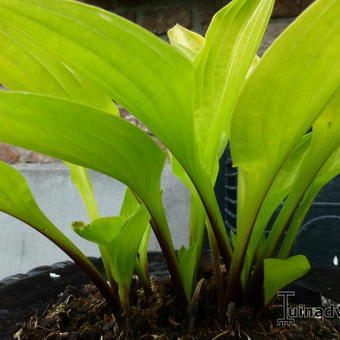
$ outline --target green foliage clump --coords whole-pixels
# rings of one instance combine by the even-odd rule
[[[230,303],[247,304],[263,307],[269,304],[278,290],[306,273],[311,265],[303,255],[290,257],[290,251],[305,216],[319,190],[340,172],[340,24],[340,2],[336,0],[318,0],[296,20],[260,58],[257,53],[272,11],[274,0],[234,0],[215,14],[205,38],[178,25],[169,30],[170,45],[129,21],[98,8],[67,0],[2,0],[0,6],[0,82],[11,90],[0,92],[0,140],[62,159],[69,166],[72,180],[82,196],[90,221],[73,223],[74,231],[86,239],[98,244],[106,270],[108,282],[97,271],[77,247],[50,222],[37,205],[24,179],[15,169],[1,162],[0,210],[25,222],[46,236],[62,249],[88,273],[110,305],[118,320],[129,311],[129,292],[133,275],[137,274],[147,294],[152,294],[147,264],[147,247],[150,230],[154,232],[166,259],[176,294],[184,310],[192,310],[194,292],[201,279],[198,273],[204,236],[207,232],[212,253],[217,287],[222,310]],[[190,243],[188,247],[175,251],[163,206],[160,180],[166,157],[164,151],[148,135],[119,116],[118,103],[146,125],[168,148],[173,171],[191,191]],[[214,188],[222,152],[229,144],[234,166],[238,168],[237,233],[228,236],[214,193]],[[127,189],[120,216],[100,217],[88,172],[88,168],[104,173],[124,183]],[[221,279],[219,256],[221,256],[228,272],[227,287]],[[283,201],[284,203],[267,236],[265,231],[274,212]],[[262,292],[254,299],[254,292]]]

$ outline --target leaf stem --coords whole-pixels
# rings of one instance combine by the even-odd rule
[[[118,295],[107,283],[103,276],[99,272],[89,259],[82,253],[78,247],[74,245],[72,241],[71,241],[58,229],[46,218],[46,223],[48,223],[52,229],[53,233],[48,232],[43,229],[36,228],[33,224],[29,224],[27,221],[23,221],[39,232],[55,244],[71,258],[88,276],[98,289],[104,298],[111,309],[113,314],[120,325],[122,321],[121,314],[121,308]]]
[[[207,221],[207,231],[211,252],[212,250],[212,257],[215,277],[215,281],[217,293],[218,301],[218,312],[219,320],[223,322],[223,317],[225,314],[225,301],[223,285],[223,281],[221,269],[221,265],[220,261],[219,252],[216,240],[209,221]]]
[[[165,257],[172,281],[177,294],[178,301],[182,309],[186,309],[188,305],[188,301],[180,274],[177,260],[175,252],[172,243],[168,243],[166,239],[162,234],[156,220],[152,219],[151,221],[151,225],[154,231],[163,253],[164,257]]]
[[[68,251],[69,250],[61,248],[73,259],[75,263],[81,267],[83,271],[87,274],[92,281],[105,299],[112,311],[119,325],[122,321],[120,312],[121,310],[120,304],[116,294],[114,290],[108,285],[103,277],[89,260],[85,256],[81,257]]]

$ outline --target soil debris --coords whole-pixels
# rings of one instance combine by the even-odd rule
[[[297,320],[295,325],[288,327],[276,327],[276,319],[282,317],[282,304],[273,304],[266,312],[260,313],[248,307],[238,308],[234,306],[230,306],[226,323],[222,324],[218,319],[217,300],[215,289],[210,277],[206,277],[201,289],[198,304],[198,311],[195,328],[192,334],[188,334],[188,322],[187,317],[179,312],[173,292],[172,285],[169,280],[154,280],[152,284],[153,296],[147,297],[137,281],[134,281],[131,292],[131,309],[130,322],[131,328],[129,334],[124,334],[118,326],[107,305],[95,287],[91,285],[87,285],[81,290],[69,286],[59,296],[57,303],[53,305],[40,316],[35,315],[21,325],[21,329],[16,334],[16,340],[58,340],[62,339],[75,340],[109,340],[114,339],[173,340],[201,340],[210,339],[214,340],[233,339],[273,339],[277,340],[300,339],[340,339],[340,332],[332,324],[330,320],[318,319]]]

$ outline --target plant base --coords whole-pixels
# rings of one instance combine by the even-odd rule
[[[189,335],[187,328],[187,320],[176,308],[171,283],[166,280],[153,280],[154,297],[146,298],[142,290],[135,284],[132,290],[132,307],[130,319],[131,328],[128,334],[124,334],[118,328],[106,304],[94,286],[88,285],[81,290],[69,286],[59,297],[58,302],[40,316],[33,316],[23,324],[17,335],[17,339],[24,340],[40,340],[44,339],[53,340],[62,339],[79,340],[92,339],[96,340],[123,339],[192,339],[320,339],[340,339],[340,333],[334,328],[329,320],[312,319],[306,320],[297,320],[296,326],[282,327],[276,327],[276,319],[282,317],[282,305],[274,305],[265,313],[258,313],[250,308],[235,309],[226,324],[218,321],[216,296],[214,288],[208,278],[202,290],[198,317],[195,331]]]

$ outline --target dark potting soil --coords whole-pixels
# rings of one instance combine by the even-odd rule
[[[108,308],[94,286],[89,285],[88,278],[73,263],[59,264],[50,267],[40,267],[28,273],[22,278],[11,283],[0,281],[0,340],[13,339],[12,334],[16,333],[19,340],[68,339],[80,340],[91,339],[119,339],[120,332]],[[154,297],[145,298],[143,291],[135,281],[133,286],[131,302],[132,308],[130,324],[135,332],[128,335],[128,339],[226,339],[230,338],[257,339],[340,339],[338,332],[328,320],[301,320],[293,327],[286,328],[276,327],[276,319],[282,316],[282,306],[276,304],[265,314],[256,313],[248,308],[234,311],[229,323],[225,324],[218,322],[215,290],[211,282],[210,274],[206,273],[206,277],[199,300],[199,311],[195,335],[187,335],[187,320],[179,312],[175,305],[171,284],[167,279],[153,281]],[[322,275],[334,281],[334,275],[340,274],[339,270],[331,275],[319,268],[315,273],[311,272],[304,280],[305,285],[310,281],[313,290],[324,291],[324,295],[331,290],[332,300],[340,302],[339,288],[334,284],[331,288],[322,279]],[[150,272],[159,277],[165,277],[167,273],[163,257],[158,253],[150,253]],[[95,265],[102,270],[101,262],[97,259],[92,259]]]
[[[90,282],[89,278],[77,265],[70,261],[65,261],[54,264],[50,266],[43,266],[35,268],[25,274],[19,274],[4,279],[0,281],[0,340],[13,340],[12,335],[20,328],[20,324],[33,315],[41,315],[48,308],[57,301],[59,294],[64,291],[66,287],[71,286],[75,289],[80,289]],[[167,276],[167,268],[161,253],[155,252],[149,253],[150,267],[150,273],[162,277]],[[89,258],[102,274],[104,271],[101,260],[97,258]]]
[[[282,315],[282,305],[273,306],[266,314],[258,314],[248,308],[234,310],[227,323],[218,322],[215,288],[208,282],[202,287],[199,315],[194,332],[188,333],[187,320],[179,313],[174,301],[171,283],[166,280],[153,282],[153,288],[154,296],[150,298],[145,297],[142,290],[135,286],[133,290],[130,323],[131,327],[130,332],[123,332],[119,329],[106,304],[97,290],[94,286],[86,286],[82,290],[70,288],[60,295],[58,303],[54,305],[40,317],[34,316],[24,323],[17,335],[17,339],[24,340],[57,340],[61,339],[80,340],[141,339],[147,340],[156,339],[180,339],[184,340],[195,339],[301,339],[340,339],[340,333],[326,320],[307,320],[290,327],[276,327],[275,320]]]

